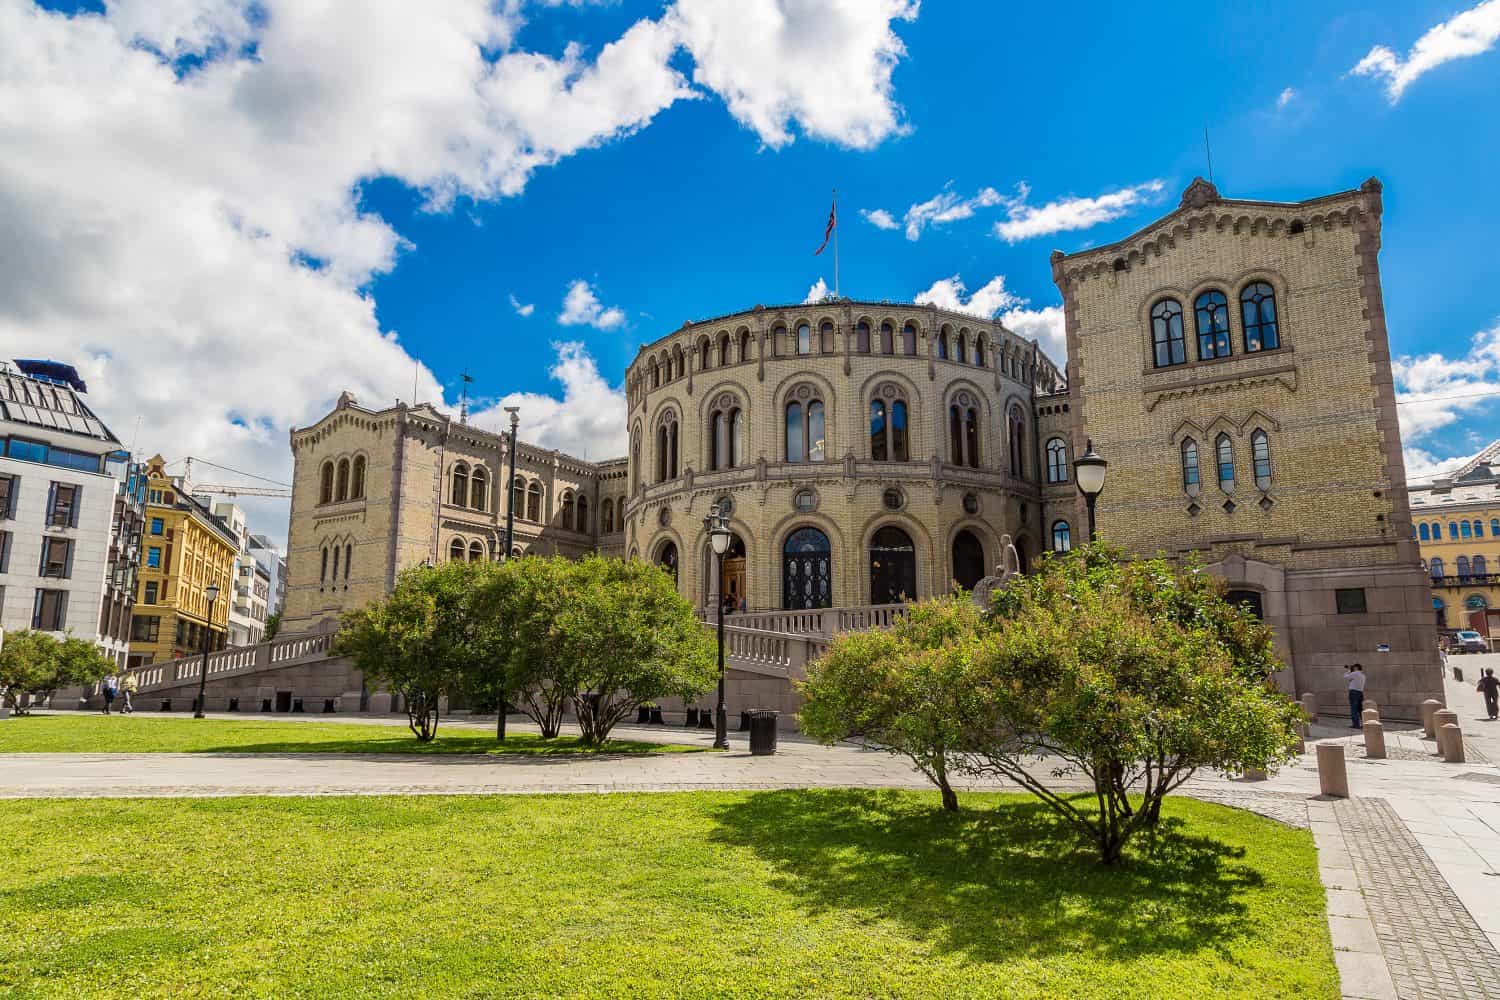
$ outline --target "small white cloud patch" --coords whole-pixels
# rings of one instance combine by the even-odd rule
[[[587,280],[577,279],[571,283],[564,298],[563,310],[558,317],[558,322],[564,326],[585,325],[601,330],[614,329],[624,324],[626,317],[621,308],[604,306],[593,287]]]
[[[1420,37],[1404,58],[1385,45],[1376,45],[1349,71],[1349,75],[1384,78],[1389,103],[1396,104],[1408,87],[1426,73],[1450,61],[1479,55],[1491,50],[1500,38],[1500,0],[1487,0],[1431,28]]]

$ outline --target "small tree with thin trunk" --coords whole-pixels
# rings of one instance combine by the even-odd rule
[[[562,557],[526,556],[509,560],[482,581],[474,596],[474,614],[482,623],[481,646],[473,666],[479,686],[488,694],[500,700],[502,712],[506,697],[514,698],[517,707],[538,726],[544,739],[557,737],[568,705],[578,689],[564,661],[565,651],[558,624],[571,599],[575,583],[574,562]]]
[[[964,752],[975,739],[974,727],[982,718],[982,699],[972,657],[985,625],[982,612],[965,593],[915,604],[890,630],[846,633],[835,637],[826,656],[809,666],[807,679],[798,685],[806,701],[798,718],[803,732],[825,743],[861,737],[892,753],[905,757],[941,790],[943,809],[956,810],[959,804],[949,777],[962,769]]]
[[[6,636],[0,651],[0,690],[18,715],[27,714],[21,703],[21,695],[29,695],[34,701],[44,702],[60,688],[93,685],[115,669],[115,662],[104,655],[96,645],[84,639],[69,635],[61,639],[41,631],[22,630]]]

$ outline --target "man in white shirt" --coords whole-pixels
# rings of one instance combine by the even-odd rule
[[[1343,676],[1347,684],[1351,716],[1350,728],[1357,729],[1361,727],[1361,718],[1366,680],[1366,676],[1363,672],[1361,664],[1355,663],[1347,669]]]

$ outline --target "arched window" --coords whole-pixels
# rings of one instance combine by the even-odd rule
[[[709,469],[714,470],[734,468],[744,464],[743,445],[744,420],[742,410],[731,403],[726,406],[717,407],[711,412],[709,434]]]
[[[950,440],[950,461],[955,465],[964,465],[963,425],[962,410],[956,403],[950,407],[950,426],[949,430]]]
[[[1010,475],[1026,480],[1027,464],[1025,460],[1026,436],[1025,416],[1019,405],[1013,405],[1007,416],[1009,463]]]
[[[795,400],[787,404],[785,412],[785,454],[787,462],[822,462],[826,460],[827,453],[825,407],[820,399],[813,397],[805,401]]]
[[[678,473],[678,427],[675,413],[663,418],[657,429],[657,450],[656,461],[658,482],[665,482],[676,478]]]
[[[800,355],[806,355],[812,353],[812,334],[810,325],[805,322],[798,324],[796,332],[796,353]]]
[[[1491,519],[1490,524],[1490,535],[1496,537],[1500,537],[1500,519]]]
[[[1052,551],[1057,552],[1068,552],[1071,548],[1070,525],[1066,520],[1058,520],[1052,524]]]
[[[965,456],[967,460],[967,465],[972,468],[979,468],[980,464],[979,449],[979,424],[977,410],[971,406],[964,411],[964,419]]]
[[[939,332],[937,343],[937,358],[941,360],[946,360],[949,356],[949,337],[947,329],[944,329]]]
[[[463,462],[454,464],[451,475],[450,504],[463,507],[468,505],[469,496],[468,485],[469,481],[468,468]]]
[[[869,323],[862,321],[856,325],[856,352],[868,354],[871,350],[871,333]]]
[[[320,478],[320,504],[332,503],[334,494],[334,467],[332,461],[322,464]]]
[[[968,345],[967,334],[960,330],[957,343],[957,354],[956,359],[959,363],[964,364],[968,363]]]
[[[872,460],[879,461],[888,460],[889,456],[888,441],[888,417],[886,404],[879,398],[870,403],[870,439]]]
[[[576,530],[583,533],[588,533],[591,529],[589,517],[589,504],[586,496],[580,495],[577,500],[576,511]]]
[[[699,340],[699,370],[705,370],[710,367],[711,359],[711,346],[710,341],[706,338]]]
[[[351,499],[363,498],[365,493],[366,458],[362,455],[354,457],[351,490]]]
[[[785,461],[790,462],[803,462],[806,454],[806,431],[802,403],[794,401],[787,404],[785,411]]]
[[[893,525],[886,525],[875,532],[871,539],[868,552],[870,576],[870,604],[894,604],[914,600],[918,597],[915,552],[915,547],[909,535],[902,529]]]
[[[516,515],[524,517],[526,482],[524,477],[518,475],[513,478],[510,502],[510,510],[515,511]]]
[[[1185,491],[1191,494],[1196,494],[1200,483],[1200,474],[1198,448],[1195,440],[1186,437],[1181,444],[1181,460],[1183,484]]]
[[[561,496],[560,505],[560,522],[565,529],[572,530],[574,526],[574,496],[571,490],[564,490]]]
[[[966,529],[956,533],[951,547],[952,581],[965,590],[971,590],[986,574],[986,563],[983,546],[974,533]]]
[[[1458,577],[1462,580],[1467,580],[1470,574],[1469,559],[1465,556],[1461,555],[1456,558],[1456,570]]]
[[[650,378],[651,388],[658,388],[660,384],[660,372],[657,360],[653,358],[650,365]]]
[[[816,527],[804,527],[790,533],[783,546],[782,561],[783,576],[782,587],[782,608],[804,610],[830,607],[832,603],[832,580],[831,547],[827,536]]]
[[[1232,441],[1227,433],[1221,433],[1216,440],[1216,450],[1218,481],[1220,489],[1227,492],[1233,492],[1235,481],[1234,459]]]
[[[1459,537],[1458,532],[1458,528],[1456,522],[1450,521],[1448,524],[1448,534],[1450,539],[1456,539]]]
[[[468,550],[468,559],[472,562],[479,562],[484,561],[484,548],[480,541],[475,540],[470,542]]]
[[[335,502],[342,502],[348,499],[348,491],[350,471],[350,465],[348,459],[340,459],[337,466],[335,497]]]
[[[807,428],[808,436],[807,449],[808,461],[821,462],[825,460],[827,451],[825,413],[824,403],[815,399],[808,403],[807,418]]]
[[[872,461],[909,461],[907,404],[904,399],[894,397],[889,399],[876,398],[870,402],[870,440]]]
[[[1253,472],[1257,489],[1265,492],[1270,488],[1272,471],[1269,451],[1268,434],[1262,429],[1257,428],[1251,436]]]
[[[1473,522],[1473,531],[1474,537],[1478,538],[1483,537],[1483,522],[1476,518]]]
[[[1255,282],[1245,287],[1240,294],[1244,335],[1245,352],[1250,353],[1279,348],[1279,333],[1274,289],[1266,282]]]
[[[329,565],[329,550],[326,545],[321,548],[320,589],[326,582]]]
[[[787,331],[785,325],[778,325],[772,329],[772,354],[777,357],[786,356],[791,352],[787,344]]]
[[[1419,540],[1430,540],[1430,534],[1428,525],[1426,523],[1422,523],[1418,526]]]
[[[888,321],[882,323],[880,327],[880,353],[888,355],[895,353],[894,326]]]
[[[1460,530],[1460,536],[1467,539],[1472,537],[1472,530],[1471,525],[1468,521],[1464,521],[1459,524]]]
[[[1200,294],[1195,303],[1195,315],[1200,359],[1205,360],[1227,357],[1231,355],[1231,346],[1226,295],[1219,291],[1211,290]]]
[[[613,516],[614,507],[611,499],[605,498],[601,504],[601,533],[610,533],[614,531]]]
[[[341,550],[336,543],[332,548],[333,559],[332,564],[331,585],[336,586],[338,581]]]
[[[834,327],[831,322],[825,321],[820,325],[819,342],[819,352],[825,354],[831,354],[835,352],[835,338]]]
[[[1481,577],[1487,575],[1487,565],[1486,558],[1482,555],[1475,555],[1471,562],[1471,568],[1472,574],[1476,577]]]
[[[675,543],[667,540],[661,547],[658,552],[656,563],[668,572],[675,584],[678,579],[679,555]]]
[[[904,354],[910,356],[915,356],[917,352],[917,331],[915,325],[911,323],[904,324],[902,335],[902,345]]]
[[[477,466],[472,469],[470,487],[470,507],[478,511],[485,511],[487,507],[488,485],[487,474],[482,467]]]
[[[739,346],[740,351],[739,360],[743,362],[751,359],[751,351],[752,339],[751,334],[747,331],[741,331]]]
[[[466,556],[466,547],[462,539],[455,538],[450,542],[449,553],[449,561],[464,561]]]
[[[684,353],[680,345],[673,347],[673,360],[672,367],[675,377],[679,378],[683,376],[686,370]]]
[[[1154,358],[1154,366],[1160,368],[1185,363],[1186,359],[1182,310],[1181,306],[1176,300],[1168,298],[1157,302],[1152,308],[1150,313]]]
[[[732,359],[731,350],[731,338],[727,332],[720,335],[718,342],[718,365],[722,367],[731,364]]]
[[[986,337],[982,334],[975,339],[974,354],[974,362],[976,366],[986,367],[987,363],[986,356]]]
[[[539,482],[533,481],[527,487],[526,518],[533,522],[541,522],[541,508],[542,490]]]
[[[1047,483],[1066,483],[1069,478],[1069,472],[1067,450],[1065,442],[1060,438],[1052,438],[1047,443],[1045,450],[1047,466]]]
[[[1443,560],[1439,557],[1433,557],[1429,562],[1430,574],[1434,580],[1440,580],[1444,575],[1444,567]]]

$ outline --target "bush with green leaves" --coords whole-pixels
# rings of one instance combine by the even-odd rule
[[[57,689],[95,684],[114,670],[116,664],[89,641],[75,636],[58,637],[39,631],[23,630],[6,635],[0,650],[0,691],[18,714],[25,714],[20,697],[28,695],[37,702],[45,702]]]

